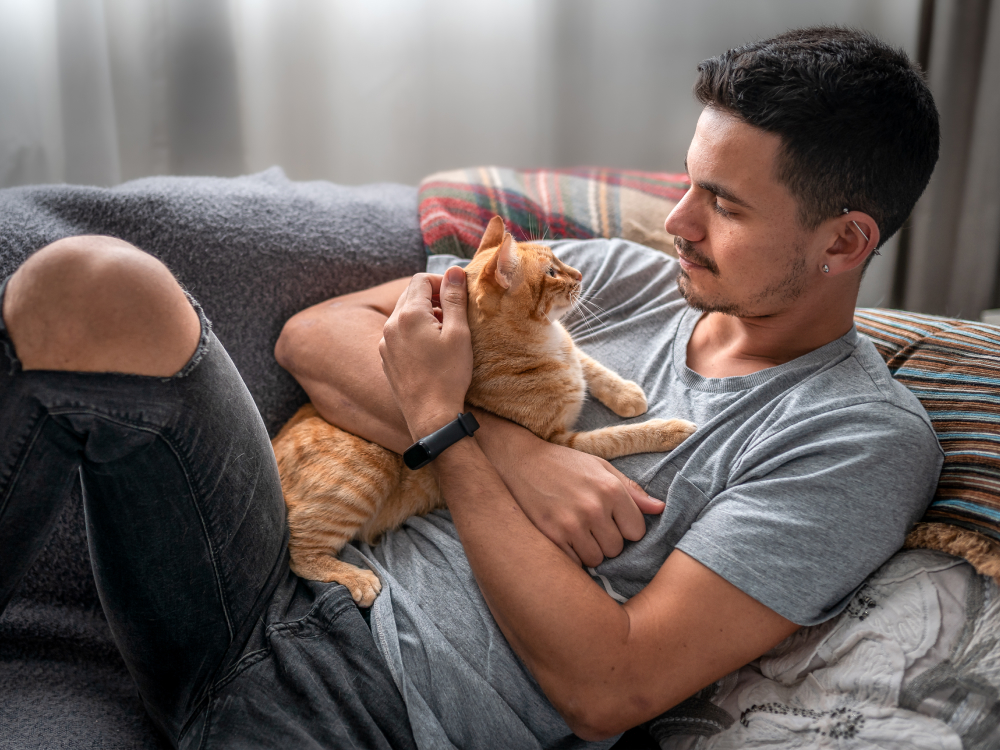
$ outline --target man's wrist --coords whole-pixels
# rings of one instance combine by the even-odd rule
[[[466,409],[474,414],[482,428],[477,434],[477,441],[485,455],[506,481],[506,471],[517,470],[523,466],[521,459],[525,458],[531,439],[540,440],[538,437],[522,426],[491,413],[466,405]]]
[[[430,409],[423,409],[411,419],[407,419],[407,426],[414,442],[426,437],[440,429],[455,419],[462,410],[460,405],[456,407],[441,407]]]
[[[414,470],[421,468],[435,459],[452,446],[466,437],[471,437],[479,427],[479,423],[472,414],[467,412],[459,415],[453,420],[437,430],[413,443],[403,454],[404,463],[409,469]]]

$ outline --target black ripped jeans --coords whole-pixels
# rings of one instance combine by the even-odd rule
[[[289,571],[285,515],[277,469],[266,431],[251,396],[196,303],[202,326],[202,338],[190,362],[172,378],[105,373],[23,371],[1,318],[0,330],[0,613],[43,545],[78,476],[82,484],[88,541],[101,602],[113,635],[149,713],[174,745],[181,747],[414,748],[404,703],[366,624],[345,587],[303,581]]]

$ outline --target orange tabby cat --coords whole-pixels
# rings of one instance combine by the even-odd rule
[[[558,321],[579,299],[581,273],[558,260],[548,247],[514,242],[499,216],[492,218],[474,258],[467,267],[468,313],[475,366],[466,402],[516,422],[546,440],[608,459],[634,453],[669,451],[696,429],[687,421],[657,419],[582,432],[571,429],[580,412],[587,391],[621,417],[633,417],[646,412],[647,402],[639,386],[618,376],[579,350]],[[310,403],[294,415],[273,441],[289,515],[291,569],[306,579],[342,582],[361,606],[370,606],[382,587],[375,574],[337,559],[334,555],[353,537],[370,543],[411,516],[444,506],[429,466],[413,472],[404,466],[401,456],[324,422]]]

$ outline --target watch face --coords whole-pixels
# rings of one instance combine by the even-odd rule
[[[420,468],[430,462],[432,458],[430,451],[423,443],[418,441],[407,449],[403,455],[404,462],[409,469],[415,470]]]

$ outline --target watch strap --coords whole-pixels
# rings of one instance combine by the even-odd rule
[[[471,437],[480,426],[471,411],[457,415],[456,419],[410,446],[403,454],[404,464],[413,471],[426,465],[436,458],[446,449],[465,437]]]

